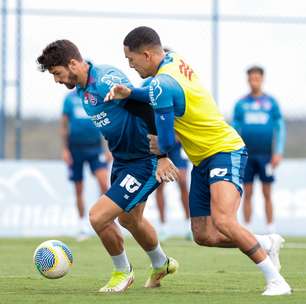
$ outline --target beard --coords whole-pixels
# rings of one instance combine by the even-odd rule
[[[75,88],[75,84],[69,83],[64,83],[65,86],[69,89],[74,89]]]
[[[63,84],[69,89],[74,89],[77,83],[78,83],[77,80],[78,80],[77,75],[73,74],[70,70],[69,72],[68,79],[70,81]]]

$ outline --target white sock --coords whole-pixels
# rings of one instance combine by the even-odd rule
[[[245,228],[251,232],[252,231],[250,222],[245,222],[243,225]]]
[[[160,245],[159,242],[155,249],[151,250],[152,251],[147,251],[147,253],[151,261],[153,269],[154,268],[159,268],[163,266],[167,261],[168,258],[167,257]]]
[[[263,261],[255,265],[263,272],[263,273],[267,282],[271,281],[272,280],[283,280],[283,278],[280,274],[276,268],[273,264],[269,257],[267,256]]]
[[[272,243],[272,242],[268,235],[254,235],[257,240],[263,249],[267,252],[271,249]]]
[[[267,224],[267,232],[270,234],[275,233],[276,230],[275,225],[274,223],[271,223]]]
[[[126,253],[124,249],[123,252],[120,254],[115,256],[111,256],[113,263],[115,267],[116,271],[123,272],[130,272],[131,270],[130,264],[128,260],[127,254]]]
[[[85,233],[87,229],[88,225],[87,219],[84,215],[83,217],[79,217],[78,226],[79,224],[79,233]]]

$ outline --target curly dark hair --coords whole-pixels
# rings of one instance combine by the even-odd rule
[[[81,55],[78,49],[75,44],[68,40],[58,40],[53,42],[46,46],[41,55],[37,58],[37,62],[39,66],[40,71],[44,72],[50,68],[56,66],[67,66],[72,58],[79,61],[83,60]]]

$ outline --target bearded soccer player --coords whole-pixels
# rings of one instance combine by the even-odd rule
[[[178,266],[176,260],[167,256],[159,244],[156,232],[153,227],[143,216],[144,207],[149,194],[153,192],[162,180],[168,181],[176,179],[177,170],[170,160],[163,156],[159,158],[149,152],[148,128],[152,129],[152,125],[148,125],[151,110],[154,124],[153,110],[148,106],[140,111],[135,110],[130,100],[116,101],[106,104],[103,100],[112,86],[121,82],[131,87],[130,82],[122,72],[114,67],[107,65],[96,66],[89,62],[84,61],[77,47],[71,42],[67,40],[58,40],[48,45],[37,59],[41,71],[48,70],[54,77],[55,82],[63,84],[70,89],[77,88],[78,95],[82,98],[84,108],[107,141],[114,160],[111,175],[111,186],[107,192],[103,194],[90,211],[89,217],[91,224],[111,257],[114,265],[114,270],[108,283],[100,289],[100,292],[123,292],[134,282],[134,272],[124,248],[124,241],[119,228],[114,221],[117,217],[122,226],[129,230],[135,239],[146,252],[152,263],[152,271],[144,286],[151,288],[160,286],[161,279],[167,275],[175,272]]]
[[[219,112],[213,98],[201,84],[196,74],[183,58],[173,52],[165,54],[158,34],[151,28],[143,26],[134,29],[124,39],[124,53],[129,62],[130,67],[135,69],[142,78],[154,77],[148,88],[129,88],[123,85],[114,86],[104,101],[114,99],[130,97],[140,102],[148,102],[149,98],[154,111],[158,137],[151,136],[150,147],[153,153],[167,153],[175,143],[175,133],[193,164],[189,200],[192,230],[195,242],[200,245],[213,247],[238,248],[252,260],[262,272],[265,277],[267,285],[263,295],[268,296],[290,294],[291,288],[279,272],[280,265],[278,255],[281,243],[281,238],[273,239],[268,236],[255,236],[237,222],[237,211],[240,203],[244,170],[247,159],[247,152],[243,141],[236,131],[226,123],[223,117]]]

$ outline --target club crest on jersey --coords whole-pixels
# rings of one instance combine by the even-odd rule
[[[157,100],[162,93],[162,89],[160,85],[160,83],[158,79],[153,79],[150,84],[149,93],[150,103],[152,106],[156,106],[157,104]]]
[[[272,108],[272,106],[271,102],[267,100],[267,102],[266,100],[263,104],[263,108],[268,111]]]
[[[94,106],[96,105],[98,101],[97,97],[96,97],[88,92],[85,92],[84,97],[84,103],[87,104],[89,103]]]

